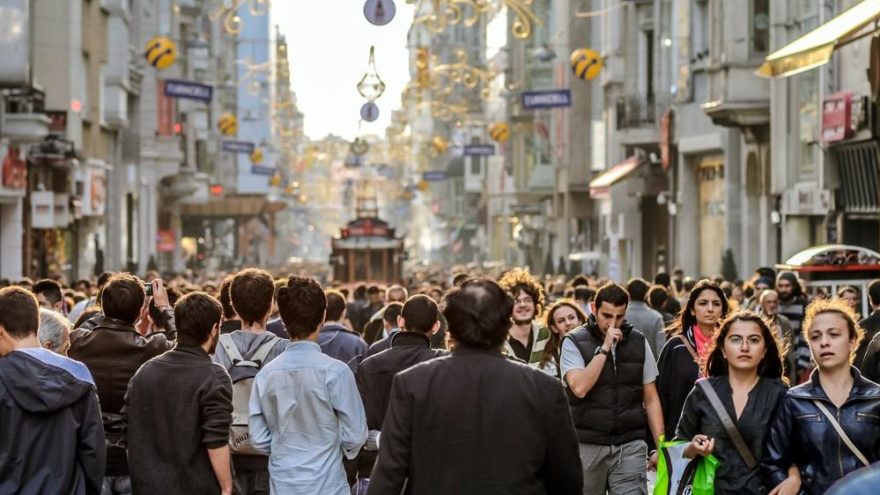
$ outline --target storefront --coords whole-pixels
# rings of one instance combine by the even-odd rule
[[[22,276],[23,213],[23,199],[26,193],[27,183],[27,165],[21,154],[21,150],[4,142],[0,142],[0,157],[2,157],[2,183],[0,183],[0,277],[15,280]]]
[[[699,208],[699,274],[707,276],[720,273],[722,254],[727,245],[727,228],[724,155],[704,155],[695,160],[696,181],[698,186]]]

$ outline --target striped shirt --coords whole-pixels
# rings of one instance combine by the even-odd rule
[[[549,328],[545,326],[533,321],[530,333],[530,345],[525,349],[529,351],[527,364],[533,368],[541,370],[540,364],[543,360],[546,345],[550,338],[550,332]],[[515,351],[511,343],[514,339],[510,336],[505,343],[505,353],[509,356],[521,357]],[[522,346],[521,342],[519,345]]]

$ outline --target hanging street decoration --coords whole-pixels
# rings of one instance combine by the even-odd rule
[[[365,155],[369,150],[369,145],[367,141],[361,137],[357,137],[350,146],[350,150],[354,155],[359,156]]]
[[[221,116],[218,121],[218,128],[223,135],[230,136],[237,134],[237,120],[235,116],[227,113]]]
[[[158,36],[151,39],[145,47],[144,55],[149,64],[155,68],[161,70],[168,68],[174,63],[177,57],[177,51],[176,44],[169,38],[162,36]]]
[[[481,16],[491,11],[493,7],[493,0],[434,0],[432,10],[414,19],[414,24],[423,24],[431,31],[436,34],[442,33],[450,26],[454,26],[462,23],[469,27],[476,25]],[[499,0],[499,3],[504,5],[515,15],[511,26],[511,32],[517,39],[526,39],[531,35],[533,25],[542,25],[540,20],[531,7],[534,0]]]
[[[378,118],[379,114],[379,109],[377,105],[372,101],[368,101],[362,105],[360,111],[361,119],[367,122],[374,122]]]
[[[589,81],[594,79],[600,74],[603,67],[603,63],[601,55],[597,51],[587,48],[581,48],[573,51],[570,56],[571,67],[574,75],[580,79]]]
[[[367,0],[364,5],[363,11],[366,18],[371,24],[378,26],[384,26],[392,21],[396,12],[396,7],[393,0]]]
[[[505,122],[498,122],[490,126],[489,131],[490,137],[495,141],[501,143],[505,142],[508,140],[510,133],[509,125]]]
[[[231,35],[236,35],[240,33],[243,26],[241,18],[237,13],[240,7],[246,3],[248,4],[248,12],[251,17],[259,17],[268,14],[270,0],[233,0],[230,2],[221,2],[221,4],[210,16],[211,21],[214,22],[223,17],[222,25],[225,32]]]
[[[250,160],[253,164],[257,165],[261,163],[262,163],[264,156],[263,152],[260,148],[256,148],[250,155]]]
[[[434,154],[439,155],[445,154],[449,147],[449,143],[447,139],[442,136],[437,135],[432,138],[431,143],[431,150]]]
[[[357,89],[360,95],[370,101],[373,101],[381,97],[385,90],[385,84],[377,72],[375,64],[375,47],[371,46],[367,71],[357,85]]]

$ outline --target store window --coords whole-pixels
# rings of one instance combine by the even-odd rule
[[[769,13],[769,0],[752,0],[751,23],[751,53],[754,55],[762,55],[767,53],[769,49],[769,28],[770,24]]]

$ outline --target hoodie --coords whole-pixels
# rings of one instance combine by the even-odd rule
[[[100,494],[105,469],[105,440],[96,388],[89,370],[81,363],[40,348],[19,349],[0,359],[0,493],[31,493]]]
[[[360,335],[335,322],[324,324],[318,335],[318,343],[323,353],[333,358],[341,361],[347,364],[354,374],[356,373],[358,365],[368,355],[368,345]]]

